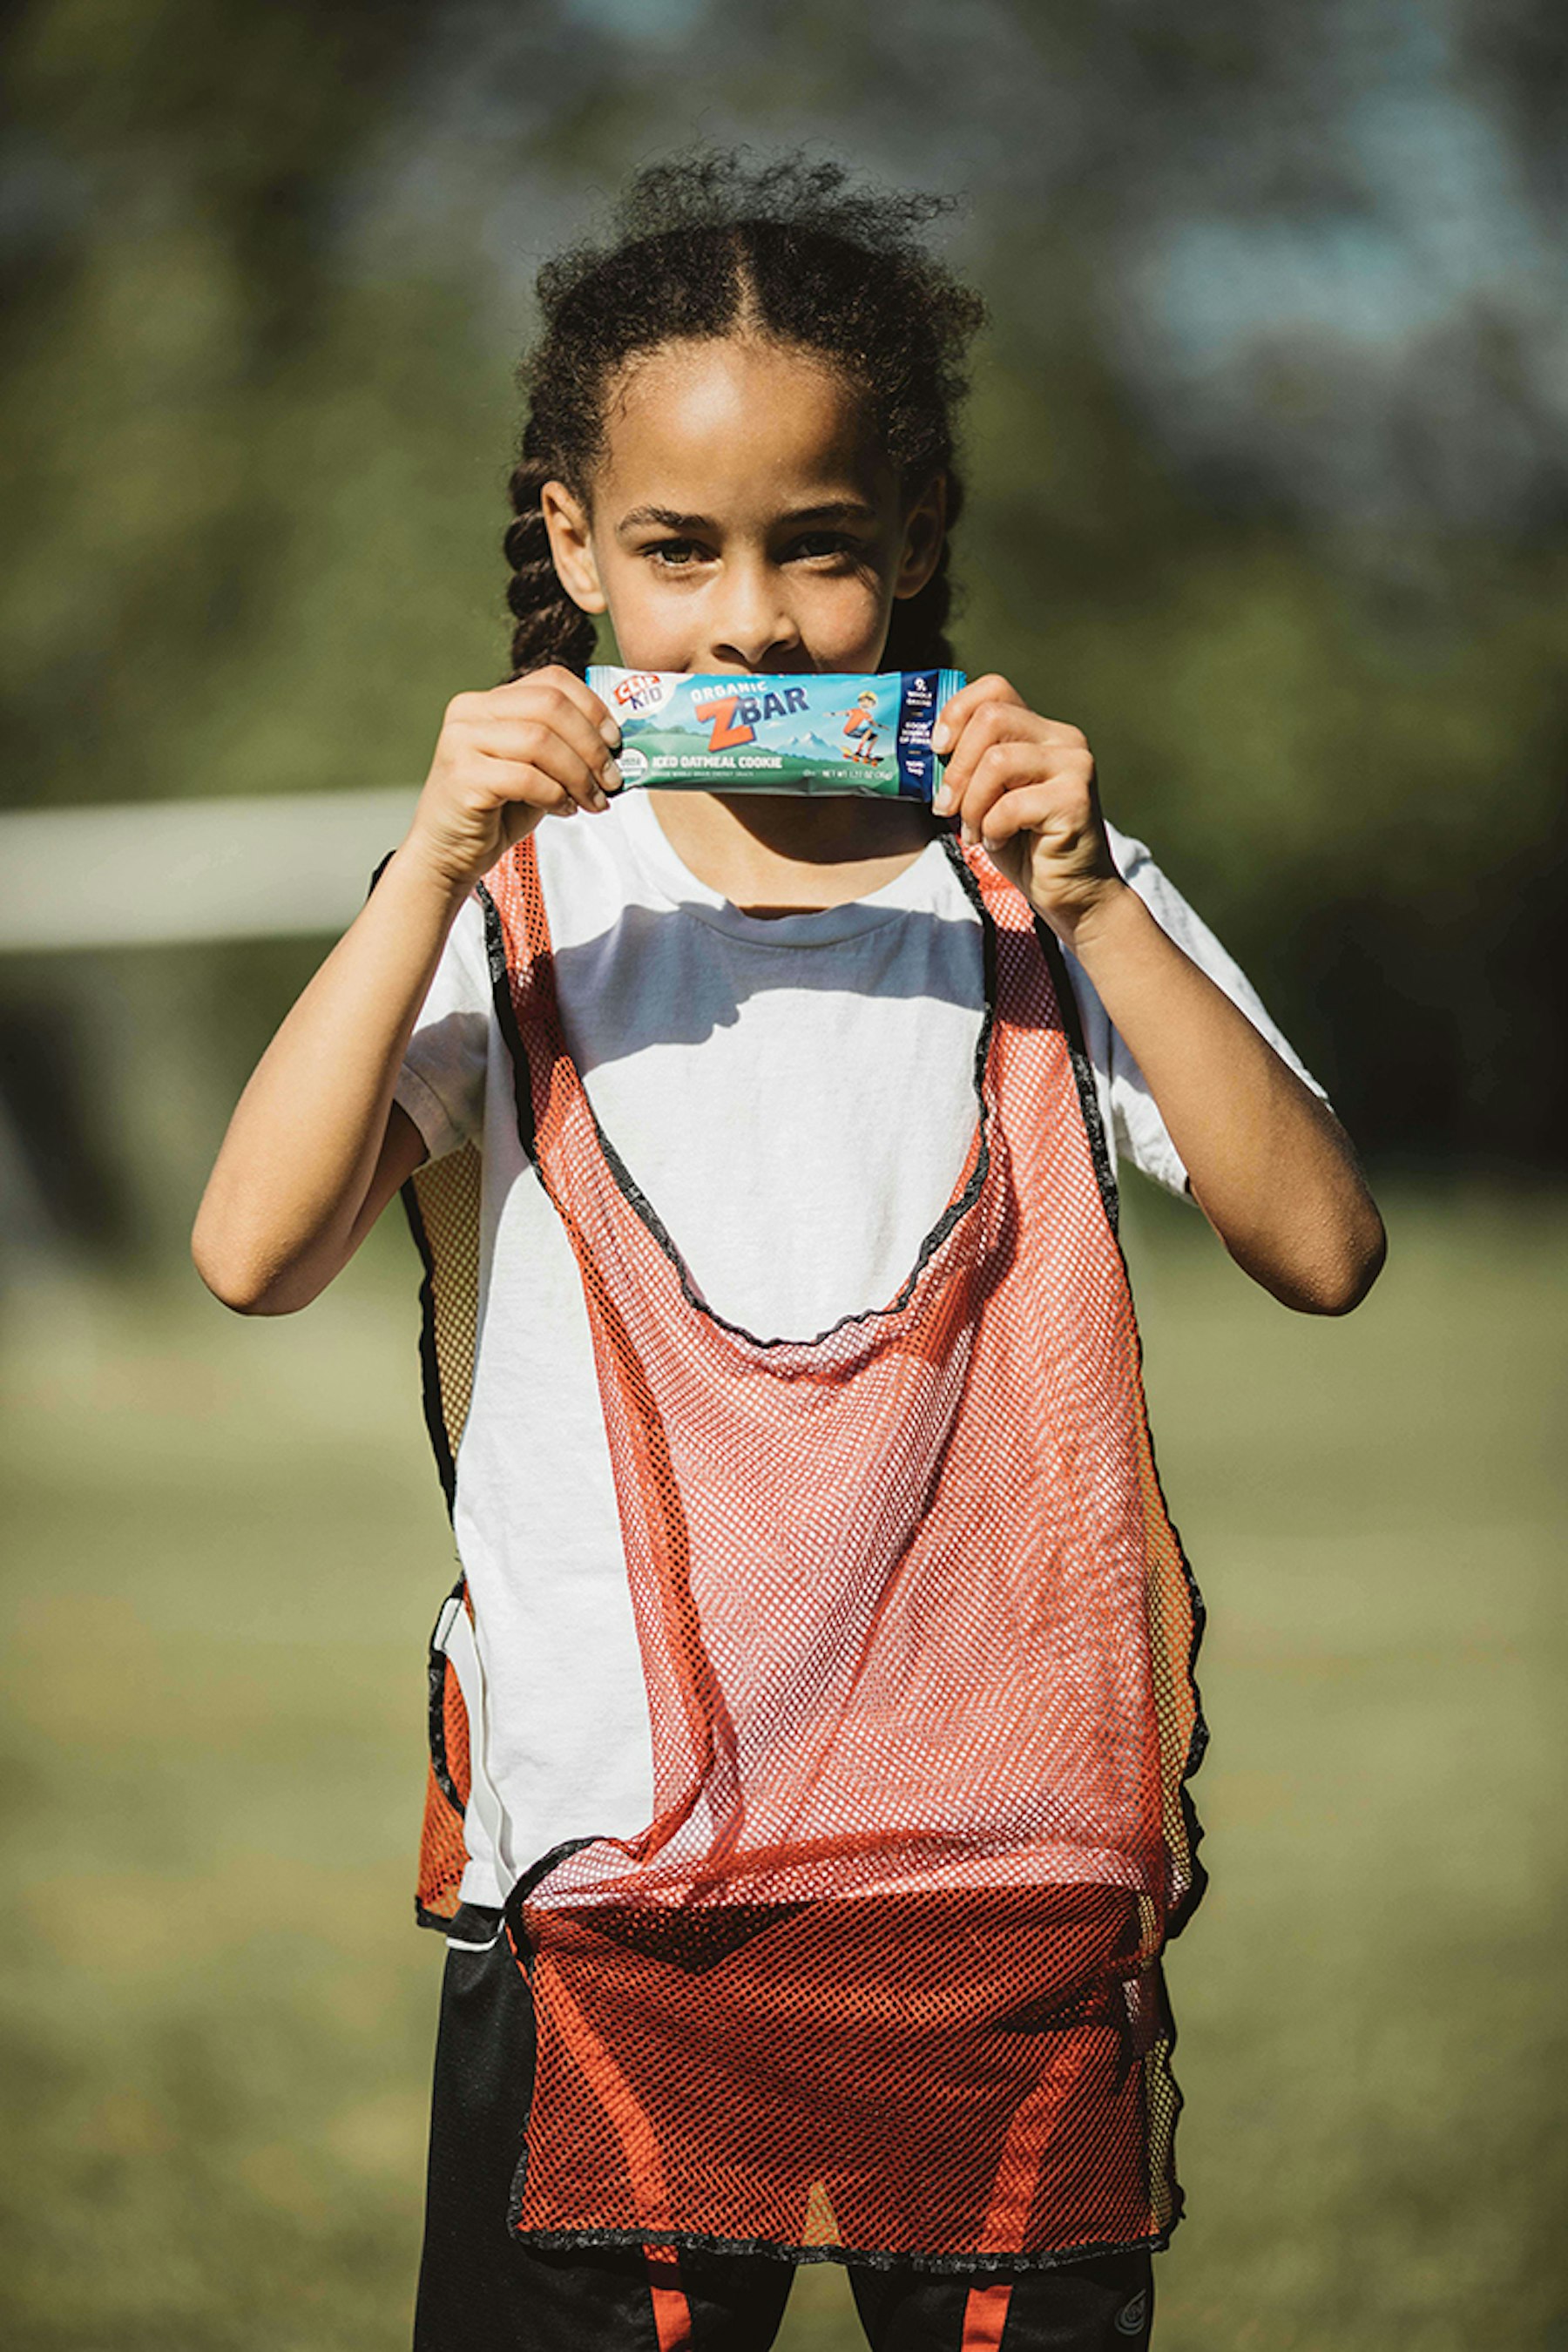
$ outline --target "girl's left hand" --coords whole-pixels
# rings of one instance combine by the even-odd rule
[[[1031,711],[1008,680],[992,674],[971,682],[943,707],[932,736],[937,750],[952,745],[933,805],[937,814],[957,817],[966,844],[983,843],[998,869],[1020,889],[1066,945],[1071,946],[1080,927],[1124,889],[1106,834],[1096,787],[1094,761],[1082,731]]]

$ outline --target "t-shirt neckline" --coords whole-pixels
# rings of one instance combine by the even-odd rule
[[[968,1150],[942,1213],[924,1237],[910,1273],[887,1305],[850,1310],[811,1337],[758,1336],[708,1304],[679,1247],[602,1125],[564,1034],[555,984],[549,913],[537,865],[537,844],[528,840],[514,856],[533,859],[534,912],[523,912],[526,952],[542,971],[548,1046],[586,1116],[603,1169],[671,1266],[686,1308],[731,1339],[780,1365],[800,1361],[847,1331],[870,1329],[906,1311],[931,1260],[959,1225],[973,1213],[991,1175],[993,1048],[998,1012],[996,926],[977,878],[965,867],[956,845],[939,835],[890,887],[822,915],[775,919],[748,918],[693,877],[671,849],[668,854],[679,874],[752,933],[770,933],[781,925],[812,924],[882,901],[934,853],[936,867],[967,903],[984,940],[983,1013],[970,1072],[976,1118]],[[509,988],[497,981],[507,1044],[518,1065],[520,1106],[532,1101],[527,1048],[522,1043]],[[486,919],[492,970],[504,973],[511,965],[495,901],[486,897]],[[523,1146],[542,1179],[545,1168],[531,1128]],[[636,822],[665,839],[651,804]],[[874,921],[905,911],[896,907]],[[689,910],[711,920],[707,908]]]
[[[826,947],[853,937],[909,912],[933,908],[948,876],[940,836],[929,841],[909,866],[877,890],[831,908],[780,917],[750,916],[689,870],[668,839],[648,794],[633,788],[616,808],[629,852],[646,879],[670,906],[747,944],[787,948]]]

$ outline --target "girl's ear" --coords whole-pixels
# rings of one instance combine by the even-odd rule
[[[905,599],[917,595],[931,581],[941,558],[946,524],[947,480],[944,473],[938,473],[920,494],[905,515],[902,550],[894,588],[895,598]]]
[[[567,593],[583,611],[595,614],[607,610],[607,599],[600,583],[591,541],[589,520],[582,504],[562,481],[549,480],[541,487],[541,504],[555,569]]]

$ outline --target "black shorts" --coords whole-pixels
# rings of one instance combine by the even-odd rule
[[[510,2188],[521,2157],[534,2055],[532,2002],[494,1911],[465,1905],[449,1929],[435,2072],[426,2231],[415,2326],[415,2352],[766,2352],[779,2328],[795,2267],[778,2257],[625,2248],[545,2250],[518,2241],[507,2224]],[[909,2266],[848,2267],[851,2290],[872,2352],[1131,2352],[1149,2344],[1153,2301],[1150,2254],[1138,2251],[1017,2273],[945,2274]]]

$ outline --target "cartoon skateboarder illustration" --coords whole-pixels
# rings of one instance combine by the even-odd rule
[[[831,712],[827,715],[845,719],[843,756],[849,761],[874,765],[879,759],[877,729],[872,715],[877,709],[878,698],[875,688],[868,688],[860,693],[850,709]]]

